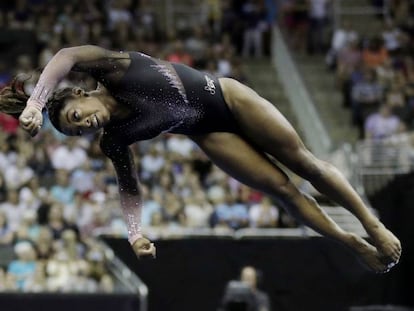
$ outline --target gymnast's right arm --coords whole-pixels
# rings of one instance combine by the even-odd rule
[[[117,57],[119,53],[110,51],[100,47],[91,45],[85,45],[76,47],[64,48],[57,52],[44,69],[35,88],[28,101],[25,109],[22,113],[19,119],[22,127],[33,135],[35,135],[42,124],[42,114],[41,112],[56,86],[72,69],[77,63],[92,61],[110,57]]]
[[[146,257],[150,256],[155,257],[156,250],[154,244],[142,236],[141,228],[142,190],[137,175],[131,150],[127,145],[120,143],[105,132],[100,142],[101,150],[112,162],[116,172],[122,211],[128,232],[128,239],[134,251],[138,257]]]

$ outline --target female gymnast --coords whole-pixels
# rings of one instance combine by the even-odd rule
[[[142,235],[140,221],[141,191],[129,145],[137,141],[150,139],[164,132],[183,134],[192,139],[210,158],[216,165],[241,182],[279,199],[292,215],[321,234],[345,245],[371,270],[378,273],[386,272],[398,262],[401,254],[400,241],[371,213],[362,200],[343,176],[335,167],[316,158],[304,145],[294,129],[274,105],[264,99],[248,87],[230,78],[218,78],[181,64],[171,63],[137,52],[113,52],[100,47],[88,45],[61,49],[47,64],[30,98],[24,92],[17,80],[1,91],[0,110],[19,117],[21,126],[33,136],[42,127],[42,109],[46,107],[52,124],[65,135],[81,135],[102,130],[100,145],[104,154],[112,160],[117,176],[122,210],[128,230],[128,239],[138,257],[155,256],[155,246]],[[310,181],[316,189],[353,213],[360,221],[369,235],[371,244],[354,234],[343,230],[323,212],[314,199],[298,190],[283,171],[271,160],[271,156],[300,176]],[[71,70],[88,73],[100,83],[96,90],[88,92],[76,87],[54,90],[57,85]]]

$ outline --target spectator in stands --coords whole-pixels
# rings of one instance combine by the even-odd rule
[[[99,291],[106,294],[113,293],[115,290],[115,286],[113,278],[108,274],[104,274],[101,278],[99,282]]]
[[[34,25],[33,13],[31,9],[27,0],[17,0],[14,9],[15,10],[9,11],[8,18],[8,23],[10,28],[13,29],[32,29]]]
[[[65,253],[69,258],[71,260],[75,261],[85,257],[86,250],[85,245],[84,245],[79,241],[77,232],[71,229],[67,229],[62,232],[61,237],[61,239],[57,242],[61,244],[61,246]]]
[[[11,230],[17,230],[23,214],[26,209],[26,206],[22,204],[19,200],[18,190],[14,189],[9,189],[7,193],[7,200],[0,204],[0,211],[3,211],[6,215],[7,221]]]
[[[350,107],[352,102],[351,98],[352,80],[352,74],[357,71],[358,68],[360,68],[362,58],[361,57],[361,52],[357,41],[349,41],[345,47],[340,50],[337,56],[336,63],[336,75],[338,88],[342,90],[343,96],[343,103],[345,107]]]
[[[393,115],[390,105],[387,103],[381,105],[378,112],[372,114],[367,117],[365,124],[365,135],[366,139],[372,139],[374,140],[383,139],[397,133],[400,127],[401,120],[397,116]]]
[[[309,21],[308,52],[312,54],[313,53],[324,53],[326,49],[325,39],[328,22],[328,13],[329,7],[331,0],[313,0],[308,2],[309,8],[308,12],[309,14]]]
[[[141,160],[141,176],[143,180],[147,180],[150,181],[154,179],[157,174],[158,174],[165,163],[165,159],[163,154],[161,154],[156,146],[157,145],[154,145],[150,146],[149,152],[144,155]]]
[[[295,0],[290,0],[282,2],[282,8],[284,24],[291,32],[288,40],[293,49],[302,52],[306,52],[307,36],[309,26],[308,9],[307,0],[301,0],[297,1]]]
[[[236,197],[230,192],[226,192],[225,201],[221,203],[214,206],[214,214],[213,226],[222,226],[230,228],[235,230],[249,226],[248,225],[249,217],[247,205],[236,201]]]
[[[257,204],[252,205],[249,210],[249,223],[251,227],[258,228],[273,228],[278,226],[279,214],[278,210],[272,203],[268,196],[264,196],[261,202]]]
[[[84,149],[79,145],[79,141],[73,137],[69,137],[65,142],[65,144],[63,144],[58,147],[50,153],[50,158],[54,169],[62,169],[70,171],[74,170],[76,168],[81,167],[86,160],[87,159],[87,155]]]
[[[32,241],[36,241],[39,235],[40,231],[40,227],[38,223],[37,222],[37,215],[35,210],[31,209],[24,211],[19,226],[19,228],[16,234],[16,239],[17,241],[26,239]],[[19,231],[23,229],[25,234],[21,237],[19,235]]]
[[[384,89],[390,86],[395,76],[396,75],[394,65],[393,67],[392,61],[391,59],[387,59],[383,64],[376,67],[376,73],[378,78],[378,82]]]
[[[3,132],[10,134],[16,134],[19,124],[17,119],[9,115],[2,113],[0,113],[0,127]]]
[[[166,60],[173,62],[182,63],[189,66],[192,66],[194,62],[193,57],[185,50],[184,43],[180,40],[176,39],[172,44],[172,51],[167,55]]]
[[[400,118],[404,117],[406,106],[406,100],[404,95],[404,91],[403,89],[405,85],[405,83],[401,84],[394,80],[397,80],[395,79],[388,85],[388,89],[385,95],[385,101],[389,106],[394,114],[400,117]]]
[[[265,17],[263,13],[263,4],[252,0],[247,0],[242,6],[242,14],[245,26],[243,37],[243,52],[242,50],[243,57],[247,58],[252,51],[255,57],[259,58],[263,56],[263,32],[266,26]]]
[[[51,187],[50,192],[51,195],[54,200],[63,204],[69,204],[73,202],[76,189],[70,184],[69,173],[68,171],[61,169],[56,171],[56,184]]]
[[[0,292],[6,291],[7,290],[6,283],[6,273],[2,267],[0,267]]]
[[[36,293],[46,292],[48,290],[47,285],[47,278],[46,274],[45,263],[40,261],[37,261],[35,270],[33,274],[28,277],[23,288],[25,292]]]
[[[51,205],[48,212],[47,216],[48,226],[50,229],[55,240],[60,239],[63,232],[68,229],[73,229],[77,232],[79,231],[75,224],[71,224],[70,226],[64,218],[63,213],[63,208],[61,203],[56,202]]]
[[[4,202],[7,198],[7,187],[0,167],[0,204]],[[0,144],[2,143],[1,141]],[[1,155],[1,151],[0,153]]]
[[[6,168],[4,172],[4,176],[6,184],[8,189],[17,189],[28,183],[34,176],[34,172],[31,168],[27,166],[26,160],[21,153],[16,159],[15,165],[11,165]]]
[[[403,41],[403,34],[394,24],[391,20],[385,20],[384,23],[384,27],[382,31],[382,38],[384,42],[384,46],[387,51],[390,55],[394,55],[400,50],[402,41]]]
[[[185,49],[193,56],[194,60],[194,67],[203,67],[203,60],[205,56],[205,52],[208,46],[206,38],[205,30],[201,25],[197,25],[192,27],[192,33],[185,41]]]
[[[348,47],[353,43],[358,41],[358,33],[354,30],[349,22],[344,21],[341,26],[337,27],[334,31],[331,41],[331,46],[326,56],[325,60],[327,64],[330,68],[336,68],[338,54],[343,50]]]
[[[210,215],[212,214],[213,210],[212,206],[207,201],[205,192],[201,190],[194,192],[191,196],[189,196],[183,200],[185,204],[184,209],[186,220],[187,227],[198,228],[206,228],[208,227]]]
[[[88,277],[88,273],[90,266],[86,260],[71,260],[69,256],[63,248],[59,248],[53,258],[47,262],[46,270],[48,277],[47,283],[48,285],[48,290],[55,292],[81,292],[88,293],[96,291],[98,285],[92,279]]]
[[[180,156],[185,158],[189,158],[191,155],[192,151],[196,148],[195,144],[191,140],[186,137],[182,135],[175,135],[170,137],[169,137],[167,141],[167,150],[172,153]]]
[[[22,241],[17,243],[14,247],[14,251],[17,257],[17,258],[10,263],[7,268],[8,274],[12,275],[16,277],[16,282],[17,288],[21,290],[24,289],[25,283],[28,277],[34,274],[36,270],[36,254],[32,244],[26,241]]]
[[[33,178],[29,180],[27,184],[20,189],[19,195],[19,199],[23,204],[27,206],[27,208],[34,211],[37,210],[41,203],[42,199],[46,198],[49,194],[48,190],[44,187],[40,186],[38,177],[34,176]]]
[[[167,192],[164,197],[163,203],[161,211],[163,220],[165,222],[172,227],[186,227],[186,221],[183,204],[179,198],[171,192]]]
[[[162,200],[162,193],[159,191],[149,191],[148,189],[144,188],[144,198],[143,196],[144,203],[141,216],[143,226],[150,226],[153,218],[153,214],[158,212],[159,213],[161,212]]]
[[[377,110],[383,95],[383,91],[381,87],[376,80],[375,72],[371,69],[366,69],[363,74],[363,79],[355,84],[352,88],[352,108],[353,120],[354,124],[358,126],[360,130],[360,137],[363,138],[363,125],[367,116],[373,112]]]
[[[364,48],[362,52],[362,56],[363,64],[367,67],[371,69],[375,69],[378,66],[383,64],[389,57],[387,49],[385,48],[383,40],[379,37],[374,37],[369,40],[367,47]]]
[[[39,232],[37,237],[35,241],[35,247],[37,255],[38,260],[47,260],[53,256],[54,252],[54,245],[53,236],[52,232],[49,227],[45,226],[41,226],[39,229]]]
[[[3,245],[11,245],[12,241],[13,241],[14,237],[13,231],[11,229],[8,224],[7,217],[7,216],[4,210],[0,210],[0,248],[2,244]]]
[[[46,149],[41,143],[37,143],[35,147],[34,153],[32,157],[28,159],[27,164],[32,170],[36,172],[36,174],[40,180],[44,181],[45,180],[51,180],[54,176],[54,169],[51,162]],[[46,142],[47,140],[45,136]]]

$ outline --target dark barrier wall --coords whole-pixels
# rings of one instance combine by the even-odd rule
[[[386,298],[390,303],[414,306],[414,173],[397,177],[377,194],[369,198],[371,203],[378,211],[382,220],[400,239],[402,244],[403,250],[400,266],[393,277],[388,278],[387,286],[385,290]]]
[[[351,305],[365,305],[383,302],[385,282],[397,272],[392,272],[386,277],[366,272],[346,249],[324,238],[300,239],[256,239],[240,240],[212,238],[208,239],[193,239],[156,241],[158,256],[154,261],[146,260],[138,261],[126,240],[114,239],[107,239],[108,243],[128,266],[138,274],[149,287],[149,311],[181,311],[185,310],[212,311],[218,307],[226,282],[237,277],[240,269],[244,265],[254,265],[265,273],[262,288],[270,294],[273,307],[276,311],[324,310],[335,311],[347,310]]]
[[[0,310],[9,311],[93,311],[97,310],[102,311],[139,311],[139,300],[135,295],[127,294],[106,295],[102,294],[17,294],[19,293],[12,294],[0,293]]]

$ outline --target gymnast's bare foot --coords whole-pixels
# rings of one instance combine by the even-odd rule
[[[366,229],[369,235],[372,240],[372,242],[380,253],[383,260],[385,260],[389,264],[394,263],[395,265],[399,261],[402,251],[401,244],[397,237],[382,224],[383,223],[378,222],[378,223]]]
[[[373,272],[378,273],[386,273],[393,267],[388,265],[389,263],[385,261],[382,257],[380,252],[372,245],[367,242],[362,238],[354,234],[349,234],[349,238],[348,245],[356,256],[359,261],[361,262],[364,267]]]

